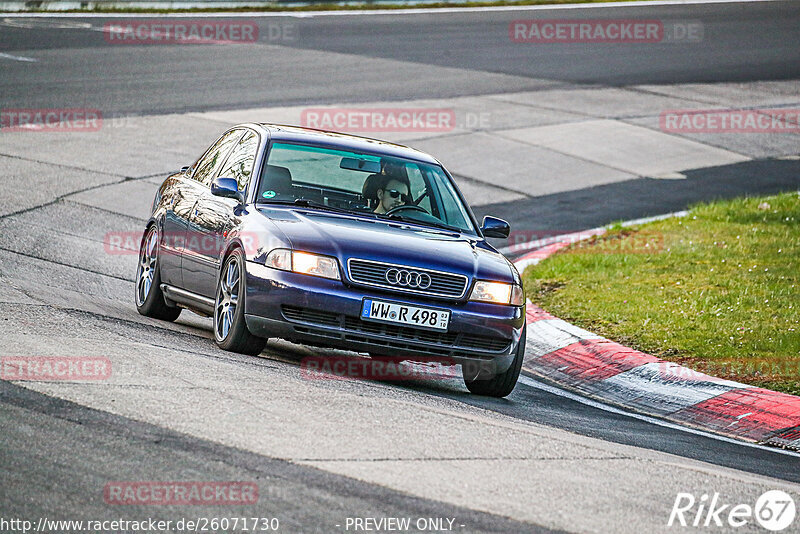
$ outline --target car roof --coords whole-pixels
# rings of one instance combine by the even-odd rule
[[[257,126],[268,131],[272,141],[282,141],[316,145],[334,149],[345,149],[360,152],[410,159],[433,164],[440,164],[437,160],[428,154],[409,147],[385,141],[335,132],[288,125],[265,123],[254,123],[241,126]]]

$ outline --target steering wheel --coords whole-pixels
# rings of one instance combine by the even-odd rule
[[[413,204],[404,204],[395,207],[386,212],[386,215],[391,215],[400,211],[407,209],[418,211],[428,214],[427,210],[417,205]]]

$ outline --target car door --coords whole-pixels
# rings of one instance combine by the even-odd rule
[[[243,130],[239,129],[227,132],[211,145],[192,167],[178,177],[171,180],[164,192],[163,202],[166,208],[161,239],[160,273],[162,282],[177,287],[185,287],[182,262],[185,249],[189,218],[198,200],[202,194],[205,180],[210,183],[210,174],[214,169],[215,164],[220,165],[224,159],[225,150],[230,148]],[[220,160],[220,152],[224,152]]]
[[[184,250],[186,230],[190,213],[198,199],[198,195],[191,179],[191,170],[187,170],[182,176],[172,179],[170,184],[165,188],[163,201],[165,208],[159,258],[161,282],[178,287],[183,287],[183,280],[181,268],[181,256]]]
[[[183,194],[187,199],[187,203],[181,208],[186,208],[191,203],[189,208],[180,212],[185,218],[183,246],[181,257],[182,287],[187,290],[201,294],[198,290],[202,285],[204,275],[212,266],[206,265],[205,259],[201,254],[202,248],[208,245],[197,239],[203,234],[196,229],[198,205],[200,201],[206,194],[210,194],[210,183],[226,159],[228,154],[244,132],[242,128],[227,131],[204,155],[194,167],[191,178],[185,182]]]
[[[189,226],[191,234],[187,248],[191,245],[193,257],[197,260],[197,269],[193,281],[196,285],[189,290],[213,299],[222,254],[227,232],[237,225],[239,220],[239,202],[234,199],[219,197],[211,194],[210,189],[206,189],[193,210]],[[223,165],[215,172],[215,176],[236,179],[240,192],[245,193],[251,177],[260,139],[257,133],[248,129],[234,146]]]

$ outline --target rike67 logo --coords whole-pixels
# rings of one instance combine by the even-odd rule
[[[796,514],[796,507],[792,496],[782,490],[770,490],[759,496],[754,505],[743,503],[725,503],[717,492],[702,495],[698,498],[689,493],[678,493],[675,500],[667,523],[668,527],[679,526],[705,529],[722,528],[727,530],[748,525],[754,521],[767,531],[778,532],[787,529],[794,521]]]

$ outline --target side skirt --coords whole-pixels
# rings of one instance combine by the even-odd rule
[[[200,315],[207,316],[212,316],[215,304],[214,300],[189,291],[165,284],[161,284],[161,289],[164,293],[167,299],[173,302],[179,306],[190,310]]]

